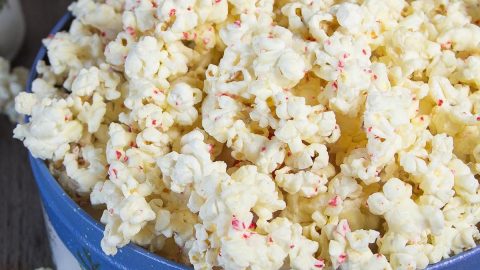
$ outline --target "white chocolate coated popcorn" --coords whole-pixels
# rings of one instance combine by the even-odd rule
[[[15,122],[22,123],[23,119],[22,112],[17,113],[15,109],[15,103],[14,98],[24,90],[28,74],[28,70],[21,67],[17,67],[10,70],[10,63],[6,60],[0,57],[0,112],[8,116],[11,122]],[[25,101],[25,107],[31,107],[30,103],[33,101],[30,99]]]
[[[476,246],[480,238],[477,226],[480,221],[480,49],[480,9],[474,0],[454,1],[434,0],[416,1],[394,0],[337,1],[329,0],[249,1],[229,0],[80,0],[69,7],[75,17],[68,32],[61,32],[45,39],[49,65],[42,61],[36,66],[39,75],[32,85],[32,93],[20,93],[14,102],[17,112],[31,116],[29,123],[19,125],[14,131],[34,155],[47,160],[55,176],[72,193],[87,198],[104,213],[100,220],[106,225],[101,246],[109,256],[131,242],[198,269],[300,269],[311,270],[420,269]],[[0,86],[13,87],[6,65],[0,65]],[[18,79],[12,79],[16,90],[8,90],[7,100],[17,93]]]

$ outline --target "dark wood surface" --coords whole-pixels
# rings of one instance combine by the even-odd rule
[[[0,115],[0,197],[2,201],[0,205],[0,270],[32,270],[37,267],[52,266],[51,258],[48,241],[45,232],[39,197],[27,158],[27,152],[21,142],[12,139],[12,133],[13,125],[9,123],[6,117]],[[21,0],[27,24],[27,34],[20,53],[14,61],[14,65],[22,65],[26,67],[30,67],[41,43],[41,39],[46,36],[55,23],[65,12],[70,0]]]

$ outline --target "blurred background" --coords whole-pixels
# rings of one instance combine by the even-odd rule
[[[39,197],[27,158],[27,151],[19,141],[12,139],[12,130],[14,125],[10,123],[6,116],[0,114],[0,197],[3,201],[0,205],[0,270],[32,270],[37,267],[52,266],[48,241],[45,231]],[[70,0],[20,0],[26,23],[26,34],[22,45],[17,55],[12,62],[12,67],[20,65],[29,69],[41,44],[41,40],[46,37],[55,23],[67,10]],[[9,38],[1,35],[0,40]],[[0,0],[0,4],[6,1]]]

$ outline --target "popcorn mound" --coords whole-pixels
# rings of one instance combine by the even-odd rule
[[[9,119],[12,123],[19,122],[23,122],[23,117],[15,111],[15,104],[14,100],[15,96],[25,89],[25,85],[27,80],[28,74],[28,70],[22,67],[16,67],[11,70],[10,63],[4,58],[0,57],[0,113],[5,114]]]
[[[75,17],[68,32],[58,33],[45,39],[49,63],[40,62],[37,67],[39,77],[33,82],[32,93],[21,93],[16,99],[17,112],[31,116],[30,123],[18,125],[14,133],[35,156],[49,161],[53,173],[66,188],[77,195],[89,198],[93,206],[105,207],[100,221],[106,225],[101,247],[108,254],[115,254],[120,247],[133,242],[165,256],[192,264],[197,269],[419,269],[475,246],[480,234],[476,226],[480,220],[480,200],[478,176],[480,171],[480,8],[475,0],[454,1],[426,0],[351,1],[315,0],[287,1],[255,0],[152,0],[81,0],[69,6]]]

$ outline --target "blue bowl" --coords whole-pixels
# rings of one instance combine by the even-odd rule
[[[121,248],[115,256],[109,256],[103,253],[100,246],[100,242],[103,236],[104,226],[95,220],[74,202],[64,191],[54,178],[43,161],[30,156],[30,162],[35,179],[38,186],[45,211],[48,218],[59,237],[68,249],[75,257],[84,270],[90,270],[111,269],[146,270],[150,269],[163,270],[181,269],[186,270],[191,268],[173,262],[149,252],[133,244]],[[427,270],[444,270],[448,269],[463,270],[480,270],[480,246],[430,266]],[[31,69],[26,89],[30,93],[33,80],[37,77],[36,66],[39,61],[46,59],[46,48],[42,46],[36,57]],[[71,14],[67,12],[58,22],[52,30],[51,35],[67,28],[73,18]]]

